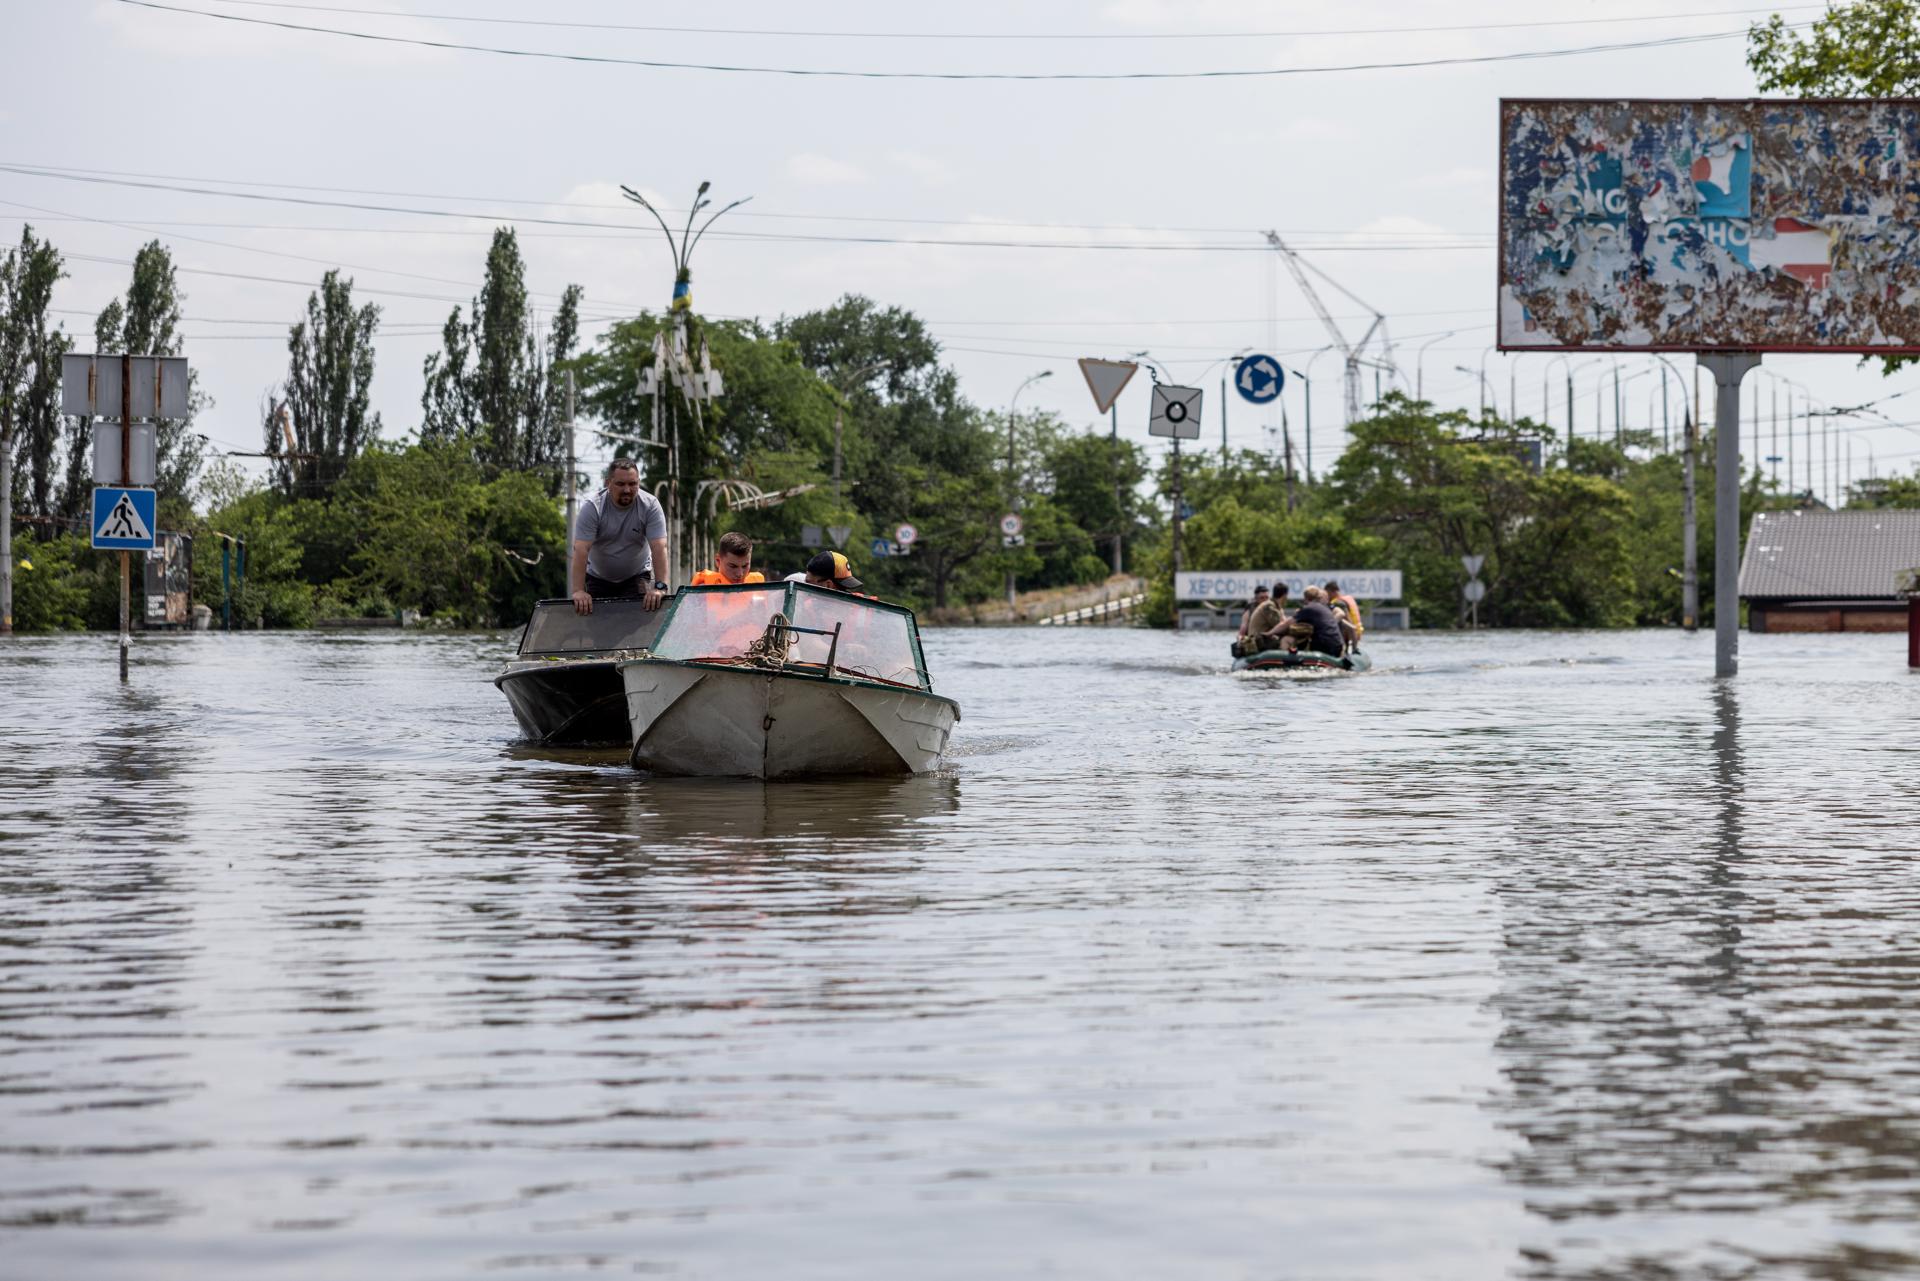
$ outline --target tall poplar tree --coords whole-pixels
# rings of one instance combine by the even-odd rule
[[[456,306],[443,329],[443,347],[425,358],[421,437],[426,442],[461,445],[491,476],[514,470],[538,473],[556,493],[566,451],[562,420],[564,394],[555,375],[557,366],[573,357],[578,338],[581,287],[569,284],[543,341],[528,303],[523,262],[513,228],[497,228],[489,250],[481,292],[465,314]]]
[[[58,402],[60,357],[66,350],[65,334],[48,327],[47,316],[54,286],[63,274],[60,253],[25,226],[19,246],[0,259],[0,634],[12,631],[13,575],[11,532],[16,502],[42,515],[51,514],[50,460],[59,432]],[[25,460],[26,468],[16,476],[16,459]]]
[[[367,413],[375,361],[373,342],[381,309],[370,303],[356,309],[352,297],[352,282],[331,269],[308,301],[305,318],[291,327],[289,337],[289,370],[282,398],[273,400],[263,426],[266,452],[275,457],[274,469],[277,486],[290,495],[314,496],[328,491],[345,472],[348,463],[380,432],[380,416]]]
[[[114,300],[100,315],[95,329],[100,352],[172,356],[181,354],[179,328],[182,299],[170,251],[156,239],[139,249],[133,264],[131,281],[124,301]],[[195,375],[190,379],[189,410],[185,418],[159,421],[156,431],[157,487],[163,499],[186,500],[206,456],[204,438],[192,430],[195,417],[208,404]]]

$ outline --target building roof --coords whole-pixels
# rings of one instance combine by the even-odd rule
[[[1827,600],[1898,598],[1908,579],[1908,572],[1920,567],[1920,510],[1873,509],[1845,511],[1796,510],[1756,513],[1751,524],[1738,581],[1741,598]]]

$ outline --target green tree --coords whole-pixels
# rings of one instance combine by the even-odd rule
[[[52,459],[59,433],[58,397],[60,359],[67,347],[64,335],[48,326],[47,317],[54,285],[63,276],[61,255],[47,242],[36,238],[30,226],[24,228],[19,246],[0,259],[0,634],[12,631],[14,568],[11,538],[15,506],[21,503],[42,517],[51,514]],[[15,476],[16,456],[26,462],[23,474]]]
[[[1626,541],[1631,499],[1616,481],[1563,467],[1532,473],[1523,461],[1522,439],[1545,434],[1536,424],[1471,419],[1464,411],[1437,412],[1393,392],[1376,405],[1373,416],[1350,427],[1351,444],[1332,470],[1334,491],[1354,527],[1382,535],[1407,577],[1407,597],[1417,622],[1432,625],[1459,620],[1460,557],[1473,553],[1486,558],[1481,574],[1489,592],[1479,611],[1482,622],[1514,626],[1618,626],[1634,621],[1635,605],[1631,559]]]
[[[513,470],[537,473],[551,494],[562,487],[566,446],[559,373],[578,345],[580,286],[568,285],[543,340],[528,301],[524,264],[513,228],[497,228],[488,253],[481,292],[464,317],[457,306],[443,328],[442,350],[426,357],[420,438],[427,443],[460,443],[491,475]]]
[[[1844,6],[1833,6],[1803,34],[1790,29],[1779,13],[1749,29],[1747,59],[1762,92],[1782,91],[1802,97],[1887,98],[1920,95],[1920,6],[1912,0],[1857,0]]]
[[[178,333],[184,296],[179,292],[176,269],[169,250],[155,239],[137,251],[125,300],[113,300],[95,322],[99,352],[175,356],[181,354],[181,341]],[[156,426],[157,487],[164,508],[162,522],[180,519],[190,511],[189,498],[206,455],[204,438],[193,430],[193,421],[211,403],[198,387],[198,375],[190,376],[189,409],[187,417],[160,421]]]
[[[325,495],[364,446],[380,435],[380,415],[367,412],[375,362],[374,341],[381,309],[370,303],[356,309],[352,299],[352,282],[331,269],[307,302],[306,318],[291,327],[288,344],[290,360],[283,398],[271,402],[264,426],[266,452],[274,458],[274,478],[283,492]]]

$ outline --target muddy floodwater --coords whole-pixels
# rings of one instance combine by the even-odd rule
[[[248,634],[137,638],[131,685],[116,683],[112,637],[21,638],[0,645],[0,1277],[120,1281],[471,1277],[876,1278],[1883,1278],[1920,1276],[1920,869],[1915,866],[1920,694],[1899,636],[1742,637],[1742,676],[1713,682],[1711,635],[1509,633],[1379,636],[1370,675],[1314,680],[1231,676],[1220,636],[1039,629],[927,632],[936,688],[964,707],[948,765],[927,778],[795,784],[644,779],[616,755],[527,749],[491,681],[510,636]]]

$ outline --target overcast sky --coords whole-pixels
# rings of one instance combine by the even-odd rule
[[[536,306],[550,308],[567,282],[585,286],[589,342],[613,318],[668,301],[672,269],[659,229],[617,193],[624,182],[681,211],[702,178],[720,201],[752,195],[703,242],[693,264],[696,306],[711,316],[795,314],[855,291],[926,317],[973,401],[1001,408],[1028,375],[1051,370],[1019,403],[1090,423],[1097,417],[1073,359],[1150,350],[1171,375],[1206,387],[1207,443],[1219,444],[1220,359],[1240,349],[1271,350],[1312,377],[1315,470],[1339,449],[1340,390],[1336,358],[1304,364],[1331,339],[1258,233],[1274,227],[1311,263],[1386,317],[1402,367],[1441,405],[1478,405],[1483,362],[1495,402],[1538,416],[1551,357],[1486,355],[1493,338],[1496,108],[1501,96],[1752,96],[1742,38],[1438,66],[1303,73],[1306,68],[1474,58],[1739,32],[1771,11],[1726,0],[1470,0],[1445,6],[1401,0],[1075,0],[967,5],[699,3],[340,0],[337,4],[182,0],[166,10],[113,0],[0,0],[9,36],[0,49],[0,166],[64,169],[67,178],[0,170],[0,233],[30,221],[68,256],[57,316],[90,350],[92,315],[125,285],[132,252],[155,235],[173,247],[186,297],[186,349],[215,403],[200,427],[222,449],[258,450],[260,402],[285,371],[285,332],[326,267],[339,265],[383,312],[373,399],[392,437],[416,426],[424,361],[451,306],[476,292],[492,227],[517,222]],[[258,25],[276,22],[438,42],[638,61],[845,71],[1049,74],[1290,70],[1303,74],[1177,79],[1022,81],[852,78],[664,68],[437,48]],[[1920,387],[1920,368],[1885,378],[1849,357],[1768,356],[1766,366],[1838,407]],[[1851,419],[1853,471],[1913,469],[1920,430]],[[1234,446],[1267,447],[1271,413],[1234,399],[1227,428]],[[1601,360],[1577,375],[1579,429],[1594,431],[1594,378],[1605,376],[1606,431],[1612,428],[1611,364]],[[1146,377],[1121,398],[1121,432],[1146,440]],[[1339,326],[1356,338],[1370,319],[1352,299],[1321,286]],[[1626,384],[1630,425],[1646,421],[1654,375]],[[1752,375],[1769,448],[1774,382]],[[1297,449],[1305,410],[1297,379],[1286,392]],[[1552,420],[1564,423],[1564,370],[1552,364]],[[1920,396],[1881,405],[1904,424]],[[1801,23],[1821,10],[1795,4],[1778,10]]]

